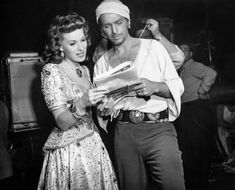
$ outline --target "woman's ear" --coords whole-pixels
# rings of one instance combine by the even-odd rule
[[[59,48],[62,53],[64,51],[62,46],[59,47]]]
[[[64,51],[62,46],[60,46],[59,49],[62,57],[64,57]]]

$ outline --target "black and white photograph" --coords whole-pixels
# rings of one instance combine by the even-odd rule
[[[1,0],[1,23],[0,32],[1,39],[0,54],[0,190],[235,190],[235,182],[235,36],[235,2],[231,0]]]

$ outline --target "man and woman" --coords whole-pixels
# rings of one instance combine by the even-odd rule
[[[112,43],[112,48],[104,53],[96,63],[94,69],[94,76],[107,71],[127,61],[131,61],[139,77],[139,84],[135,89],[137,96],[125,98],[116,105],[109,104],[111,110],[120,113],[116,119],[114,147],[115,151],[115,159],[120,189],[137,189],[144,190],[153,188],[181,190],[185,190],[181,154],[178,147],[176,132],[172,123],[180,114],[181,105],[180,98],[184,90],[183,83],[179,77],[168,53],[162,44],[155,40],[137,38],[130,36],[128,29],[130,28],[130,15],[128,7],[118,0],[105,0],[96,8],[96,19],[100,26],[102,35]],[[85,59],[87,46],[89,42],[88,33],[88,28],[84,19],[76,14],[64,16],[57,16],[49,28],[49,35],[50,41],[46,49],[46,64],[42,71],[42,90],[45,100],[55,119],[57,126],[53,130],[44,146],[45,156],[39,183],[38,189],[117,189],[117,182],[106,150],[97,132],[91,117],[90,106],[97,106],[101,113],[107,101],[103,101],[108,90],[92,87],[90,82],[88,69],[81,64]],[[108,115],[112,112],[106,110],[102,115]]]

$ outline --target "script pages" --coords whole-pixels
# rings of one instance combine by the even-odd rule
[[[138,77],[137,72],[135,68],[132,64],[133,63],[129,61],[123,63],[112,69],[104,73],[98,75],[94,78],[94,82],[96,86],[101,86],[108,89],[109,93],[105,94],[109,97],[112,97],[115,101],[116,102],[123,98],[123,97],[130,96],[136,96],[136,94],[134,90],[134,87],[140,84]]]

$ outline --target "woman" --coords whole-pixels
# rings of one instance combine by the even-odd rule
[[[70,189],[86,189],[91,190],[110,189],[108,190],[118,189],[115,175],[108,154],[92,120],[91,115],[91,106],[95,105],[103,99],[107,90],[96,88],[91,88],[91,85],[88,68],[81,64],[86,58],[86,54],[87,48],[90,44],[88,32],[88,26],[84,18],[74,13],[64,16],[56,16],[49,30],[49,42],[46,47],[45,52],[45,61],[47,64],[43,67],[41,76],[42,84],[42,90],[47,105],[54,117],[57,125],[52,131],[47,140],[44,146],[45,156],[38,186],[38,189],[59,189],[63,190]]]

